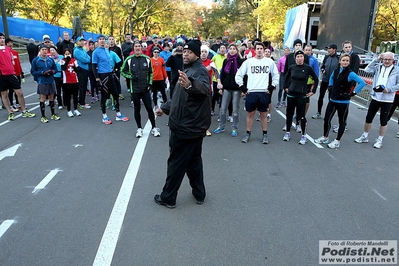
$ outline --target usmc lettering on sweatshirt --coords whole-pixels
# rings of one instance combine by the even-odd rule
[[[251,66],[251,73],[254,74],[265,73],[269,73],[270,71],[270,67],[268,66]]]

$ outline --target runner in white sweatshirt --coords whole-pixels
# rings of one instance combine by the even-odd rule
[[[268,144],[267,129],[267,114],[269,102],[269,92],[275,89],[279,81],[279,74],[276,65],[272,59],[264,57],[264,44],[260,42],[256,42],[255,45],[256,56],[245,61],[244,62],[237,72],[235,78],[236,83],[241,87],[242,93],[246,95],[245,109],[248,112],[246,120],[246,126],[247,130],[246,134],[242,140],[243,143],[248,143],[251,139],[251,132],[254,119],[255,111],[258,110],[261,117],[261,124],[263,133],[262,142],[264,144]],[[247,86],[244,85],[244,76],[248,75]]]

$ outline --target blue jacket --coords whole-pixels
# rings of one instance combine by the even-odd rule
[[[49,70],[53,70],[53,74],[54,73],[58,72],[57,67],[53,59],[49,57],[43,58],[41,56],[37,56],[32,62],[31,67],[31,73],[34,77],[34,80],[38,82],[38,84],[50,84],[54,82],[54,76],[52,75],[45,75],[43,74],[44,72]]]
[[[83,47],[77,47],[79,46],[75,47],[73,52],[73,56],[78,62],[79,67],[83,68],[85,70],[89,70],[89,64],[91,60],[91,58]]]

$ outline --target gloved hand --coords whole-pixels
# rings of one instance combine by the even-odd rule
[[[374,88],[372,89],[376,92],[381,92],[385,90],[385,86],[383,85],[378,85]]]
[[[271,92],[275,90],[277,88],[275,86],[271,85],[268,86],[268,91]]]
[[[240,86],[239,88],[243,93],[247,93],[248,92],[248,88],[244,85]]]

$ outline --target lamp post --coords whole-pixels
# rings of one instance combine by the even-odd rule
[[[5,10],[5,7],[4,0],[0,0],[1,15],[2,15],[3,24],[5,37],[8,38],[9,36],[8,25],[7,18]]]
[[[260,33],[259,29],[260,25],[260,16],[258,13],[257,17],[256,36],[257,38],[261,37],[259,36],[260,34],[258,33]],[[258,8],[259,6],[259,2],[262,0],[254,0],[254,4],[255,8]]]

